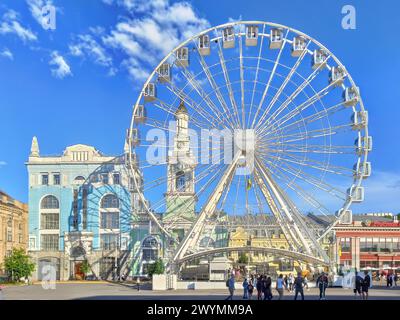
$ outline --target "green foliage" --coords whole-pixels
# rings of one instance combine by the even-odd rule
[[[86,275],[91,271],[91,267],[87,260],[84,260],[82,263],[82,265],[80,267],[81,272],[85,274]]]
[[[35,269],[35,264],[31,262],[30,257],[26,254],[24,249],[13,249],[11,256],[5,258],[4,264],[4,268],[11,278],[12,281],[19,281],[21,278],[30,277]]]
[[[158,259],[157,261],[149,266],[148,271],[149,276],[151,276],[154,274],[163,274],[165,270],[165,267],[163,262],[162,259]]]
[[[238,260],[238,263],[243,264],[247,264],[249,260],[247,255],[245,253],[241,253]]]

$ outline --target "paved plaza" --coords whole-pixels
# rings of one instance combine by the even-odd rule
[[[3,299],[8,300],[59,300],[78,299],[101,300],[195,300],[224,300],[227,296],[227,290],[186,290],[164,291],[153,291],[146,289],[138,291],[135,285],[110,283],[105,282],[97,283],[71,283],[57,283],[55,290],[46,290],[39,284],[24,286],[10,286],[3,289]],[[394,288],[389,288],[382,286],[375,286],[370,292],[370,300],[400,300],[400,287]],[[354,295],[351,289],[335,288],[327,288],[327,300],[354,300]],[[305,290],[305,300],[318,300],[318,290],[312,287],[309,291]],[[242,300],[242,290],[236,290],[234,300]],[[293,294],[285,293],[284,300],[294,300]],[[274,300],[278,297],[275,290],[273,290]]]

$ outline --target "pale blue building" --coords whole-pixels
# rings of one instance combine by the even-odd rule
[[[92,146],[78,144],[66,148],[62,155],[54,156],[40,156],[37,138],[33,137],[31,151],[27,165],[29,177],[29,252],[37,264],[35,278],[40,279],[44,276],[42,267],[49,264],[55,267],[57,279],[65,280],[82,278],[83,274],[80,268],[84,260],[88,261],[92,269],[92,274],[99,278],[111,278],[117,275],[136,275],[142,272],[144,264],[154,262],[161,247],[161,242],[149,233],[150,227],[145,215],[141,214],[143,210],[127,168],[124,155],[116,157],[103,155]]]

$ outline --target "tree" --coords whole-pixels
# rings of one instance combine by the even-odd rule
[[[84,260],[82,263],[82,265],[80,267],[81,272],[86,276],[91,270],[91,267],[87,260]]]
[[[18,281],[22,278],[26,278],[31,276],[31,275],[35,269],[35,263],[31,262],[30,257],[26,254],[24,249],[13,249],[11,256],[5,258],[4,265],[6,271],[9,275],[12,281]]]
[[[162,259],[158,259],[157,261],[149,266],[148,271],[149,276],[151,276],[154,274],[163,274],[165,269],[164,263],[163,263]]]
[[[238,263],[243,264],[247,264],[248,262],[248,257],[245,253],[241,253],[238,260]]]

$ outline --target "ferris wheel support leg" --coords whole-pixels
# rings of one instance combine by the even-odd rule
[[[271,211],[277,220],[282,229],[285,236],[291,247],[296,248],[300,246],[290,227],[286,222],[282,216],[277,206],[276,205],[272,196],[266,185],[260,176],[258,172],[258,168],[255,168],[254,173],[256,182],[260,188],[261,191],[264,196]]]
[[[257,158],[256,162],[263,179],[269,187],[274,195],[280,206],[285,215],[284,219],[284,223],[292,236],[294,241],[301,244],[302,248],[309,254],[313,254],[312,253],[307,242],[292,216],[287,205],[281,195],[278,191],[273,180],[270,177],[263,166]]]
[[[214,191],[210,196],[207,201],[192,227],[187,233],[182,241],[174,255],[173,259],[173,263],[177,263],[185,254],[189,248],[194,247],[198,241],[200,235],[205,223],[206,218],[213,213],[228,183],[235,172],[237,165],[239,159],[241,155],[240,151],[236,153],[236,154],[231,163],[226,170]]]
[[[290,233],[293,237],[294,242],[298,243],[298,239],[301,244],[301,247],[306,250],[308,254],[313,255],[316,253],[311,250],[311,245],[318,255],[322,257],[325,262],[329,263],[329,258],[320,246],[317,241],[314,237],[309,231],[298,211],[285,194],[273,180],[268,173],[260,161],[256,158],[256,163],[258,168],[266,182],[269,186],[275,197],[279,203],[286,217],[283,217],[284,225],[289,229]]]

